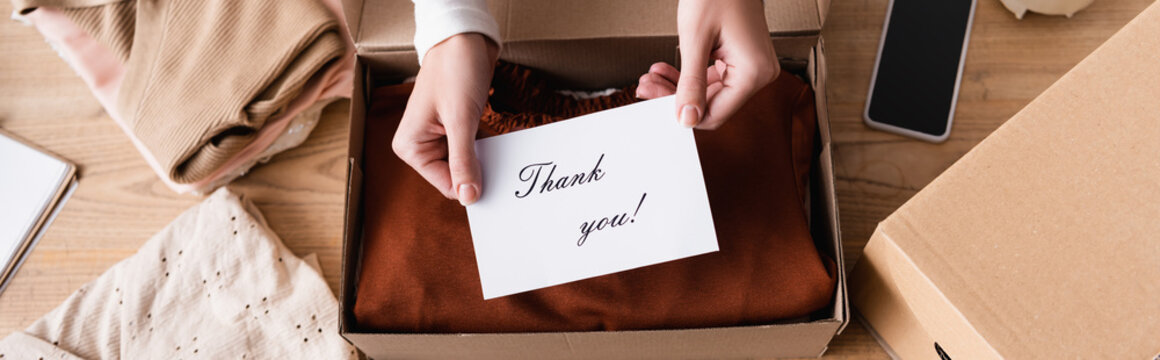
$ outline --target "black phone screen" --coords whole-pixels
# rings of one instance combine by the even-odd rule
[[[880,52],[875,76],[865,113],[869,120],[934,136],[946,135],[949,126],[958,85],[959,71],[973,9],[973,0],[893,0]]]

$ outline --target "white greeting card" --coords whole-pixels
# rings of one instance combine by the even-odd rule
[[[670,96],[477,141],[476,147],[483,171],[483,192],[478,202],[466,207],[485,300],[719,250],[692,129],[681,127],[676,120],[674,98]]]

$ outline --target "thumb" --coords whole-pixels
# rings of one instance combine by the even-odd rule
[[[481,194],[481,172],[475,149],[475,137],[478,125],[478,117],[456,120],[459,126],[446,126],[448,146],[448,163],[452,186],[457,198],[462,205],[469,205],[477,201]]]
[[[676,99],[678,122],[683,126],[691,128],[699,124],[705,112],[706,98],[706,70],[710,51],[712,47],[712,39],[702,34],[704,32],[695,32],[691,34],[683,33],[679,38],[681,58],[681,71],[676,93]]]

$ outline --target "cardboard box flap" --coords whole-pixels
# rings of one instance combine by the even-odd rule
[[[490,0],[488,9],[496,18],[505,42],[500,59],[537,69],[559,84],[574,89],[600,90],[627,85],[646,71],[652,63],[660,61],[677,64],[676,0],[639,0],[627,1],[605,0]],[[419,66],[413,45],[414,30],[413,5],[410,0],[343,0],[358,54],[375,63],[376,77],[388,82],[400,81],[417,73]],[[779,58],[805,63],[820,35],[823,11],[829,0],[766,0],[765,15]]]
[[[838,222],[839,210],[833,179],[834,170],[832,152],[832,147],[822,145],[815,171],[821,172],[820,193],[811,198],[821,200],[816,207],[818,211],[832,212],[833,216],[828,218],[832,222],[824,225],[829,226],[829,231],[837,239],[841,239],[841,230]],[[817,117],[829,120],[828,111],[828,96],[824,89],[827,81],[827,60],[824,54],[824,41],[820,40],[811,52],[811,60],[807,65],[806,72],[810,74],[811,86],[815,89],[823,89],[815,92]],[[833,310],[833,316],[842,322],[837,333],[843,332],[848,323],[849,306],[847,291],[846,266],[844,261],[837,261],[837,274],[839,278],[835,294],[837,301]],[[819,122],[818,132],[819,138],[823,144],[831,144],[832,138],[829,121]],[[832,249],[838,259],[845,259],[843,248],[839,243],[835,243]],[[826,218],[815,214],[812,218],[817,219]]]
[[[362,8],[365,0],[342,0],[343,14],[346,25],[353,42],[357,43],[361,21]]]
[[[563,0],[489,0],[489,9],[499,24],[504,43],[514,43],[550,40],[602,39],[606,38],[676,36],[676,0],[589,0],[585,1]],[[413,50],[414,22],[411,0],[344,0],[349,26],[360,51],[400,51]],[[821,33],[823,6],[828,6],[829,0],[766,0],[765,13],[770,33],[776,35],[796,35]]]
[[[819,29],[824,27],[826,19],[827,19],[830,6],[831,0],[817,0],[818,13],[819,21]]]
[[[997,353],[1007,358],[1150,358],[1160,352],[1160,239],[1160,83],[1160,4],[1155,3],[882,223],[876,235],[895,245],[942,296]],[[917,317],[927,316],[918,308],[941,299],[907,297]],[[928,329],[935,341],[944,341],[939,328]],[[941,344],[951,358],[957,358],[955,348]]]

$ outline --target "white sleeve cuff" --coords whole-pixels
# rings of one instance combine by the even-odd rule
[[[452,36],[463,33],[479,33],[489,38],[502,48],[502,41],[497,23],[487,10],[486,0],[413,0],[416,29],[414,39],[414,44],[420,64],[430,48]]]

